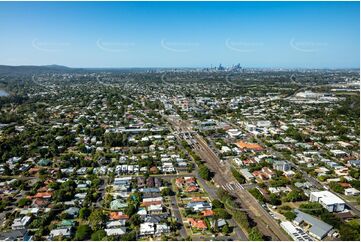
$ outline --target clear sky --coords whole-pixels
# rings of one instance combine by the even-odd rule
[[[226,66],[238,63],[245,67],[324,68],[339,68],[360,67],[360,9],[359,2],[149,2],[35,2],[0,2],[0,64],[11,65],[41,65],[56,64],[74,67],[205,67],[222,64]]]

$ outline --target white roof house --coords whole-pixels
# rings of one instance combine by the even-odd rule
[[[360,194],[360,191],[354,188],[348,188],[346,189],[345,189],[344,193],[345,195],[349,195],[350,197],[350,195],[355,196]]]
[[[244,176],[247,181],[250,181],[254,179],[254,176],[250,173],[248,169],[241,169],[239,170],[242,175]]]
[[[14,219],[12,226],[13,231],[14,230],[21,229],[25,229],[28,224],[30,223],[31,219],[31,217],[29,216],[25,216],[23,217]]]
[[[167,163],[163,163],[162,167],[162,171],[165,172],[174,172],[175,170],[175,169],[172,163],[170,162],[165,162]]]
[[[243,165],[243,161],[239,158],[234,158],[233,160],[238,166],[242,166]]]
[[[115,221],[111,221],[106,224],[106,226],[108,229],[113,228],[121,227],[125,226],[125,220],[117,220]]]
[[[163,233],[169,233],[170,231],[170,227],[166,224],[157,224],[156,229],[156,234],[159,235]]]
[[[159,197],[161,196],[157,197],[153,197],[147,198],[143,198],[143,202],[150,202],[163,201],[163,197]]]
[[[226,146],[222,146],[221,151],[223,153],[227,153],[232,151],[230,148]]]
[[[71,229],[69,228],[62,228],[58,229],[54,229],[50,231],[50,237],[53,238],[58,236],[69,237],[71,236]]]
[[[140,234],[141,236],[152,235],[155,233],[155,225],[154,223],[146,222],[141,224],[140,225]]]
[[[147,212],[145,208],[140,208],[137,213],[139,216],[143,216],[147,215]]]
[[[149,213],[153,214],[156,213],[161,213],[163,210],[162,204],[155,204],[157,205],[152,205],[148,206],[148,209],[147,209]]]
[[[321,191],[317,192],[311,192],[310,197],[310,201],[313,202],[318,202],[330,212],[340,212],[344,210],[345,208],[345,202],[340,198],[334,194],[328,191]]]
[[[335,157],[346,156],[347,156],[347,153],[345,151],[339,150],[330,150],[330,151]]]
[[[37,215],[39,211],[39,208],[25,208],[20,210],[20,215],[24,215],[33,214]]]
[[[107,236],[118,235],[122,235],[126,233],[126,228],[124,227],[119,227],[121,228],[117,228],[105,229],[105,231],[107,235]]]
[[[257,121],[257,127],[270,127],[272,123],[271,122],[271,121],[266,120],[262,121],[264,120],[260,121]]]

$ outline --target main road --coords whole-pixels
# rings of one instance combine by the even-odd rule
[[[188,235],[183,223],[181,214],[180,213],[178,206],[177,201],[174,195],[170,197],[171,203],[172,214],[176,219],[177,222],[180,226],[179,232],[181,237],[184,239],[187,239]]]

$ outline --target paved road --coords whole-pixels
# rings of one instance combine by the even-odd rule
[[[107,178],[106,178],[102,180],[104,181],[103,182],[98,189],[98,190],[100,193],[99,197],[96,202],[95,205],[96,207],[100,208],[102,207],[101,203],[105,197],[105,192],[107,184],[108,186],[107,182]]]
[[[244,232],[242,231],[234,220],[235,219],[231,219],[230,221],[230,225],[234,227],[234,230],[236,235],[231,239],[235,240],[248,241],[248,239]],[[209,187],[203,179],[199,177],[199,174],[197,173],[196,177],[201,186],[204,188],[209,195],[212,200],[217,199],[218,199],[218,195],[216,193],[215,189]],[[219,239],[221,238],[216,237]]]
[[[184,240],[185,239],[189,236],[188,235],[187,232],[184,226],[182,219],[175,196],[171,196],[170,198],[171,202],[172,214],[177,220],[177,224],[178,222],[181,226],[181,228],[179,230],[180,234]]]

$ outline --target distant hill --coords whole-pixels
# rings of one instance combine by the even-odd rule
[[[66,66],[59,65],[53,64],[51,65],[45,65],[40,67],[44,67],[52,69],[69,70],[74,69]]]
[[[27,75],[32,74],[53,73],[60,73],[77,72],[81,72],[85,71],[84,69],[76,68],[72,68],[64,66],[56,65],[35,66],[14,66],[0,65],[0,75],[6,76]]]
[[[54,65],[48,65],[38,66],[28,65],[16,66],[0,65],[0,76],[20,76],[36,74],[55,73],[59,74],[68,73],[78,73],[101,72],[126,73],[139,73],[150,72],[165,71],[184,70],[184,71],[188,70],[192,70],[195,68],[171,68],[149,67],[145,68],[139,67],[129,67],[117,68],[113,67],[107,68],[108,67],[90,68],[73,68],[65,66],[53,64]]]
[[[0,76],[17,76],[26,75],[52,73],[62,74],[65,73],[75,73],[98,72],[118,72],[125,73],[134,72],[138,72],[155,71],[161,68],[74,68],[53,64],[54,65],[32,66],[25,66],[27,65],[20,66],[16,66],[0,65]]]

